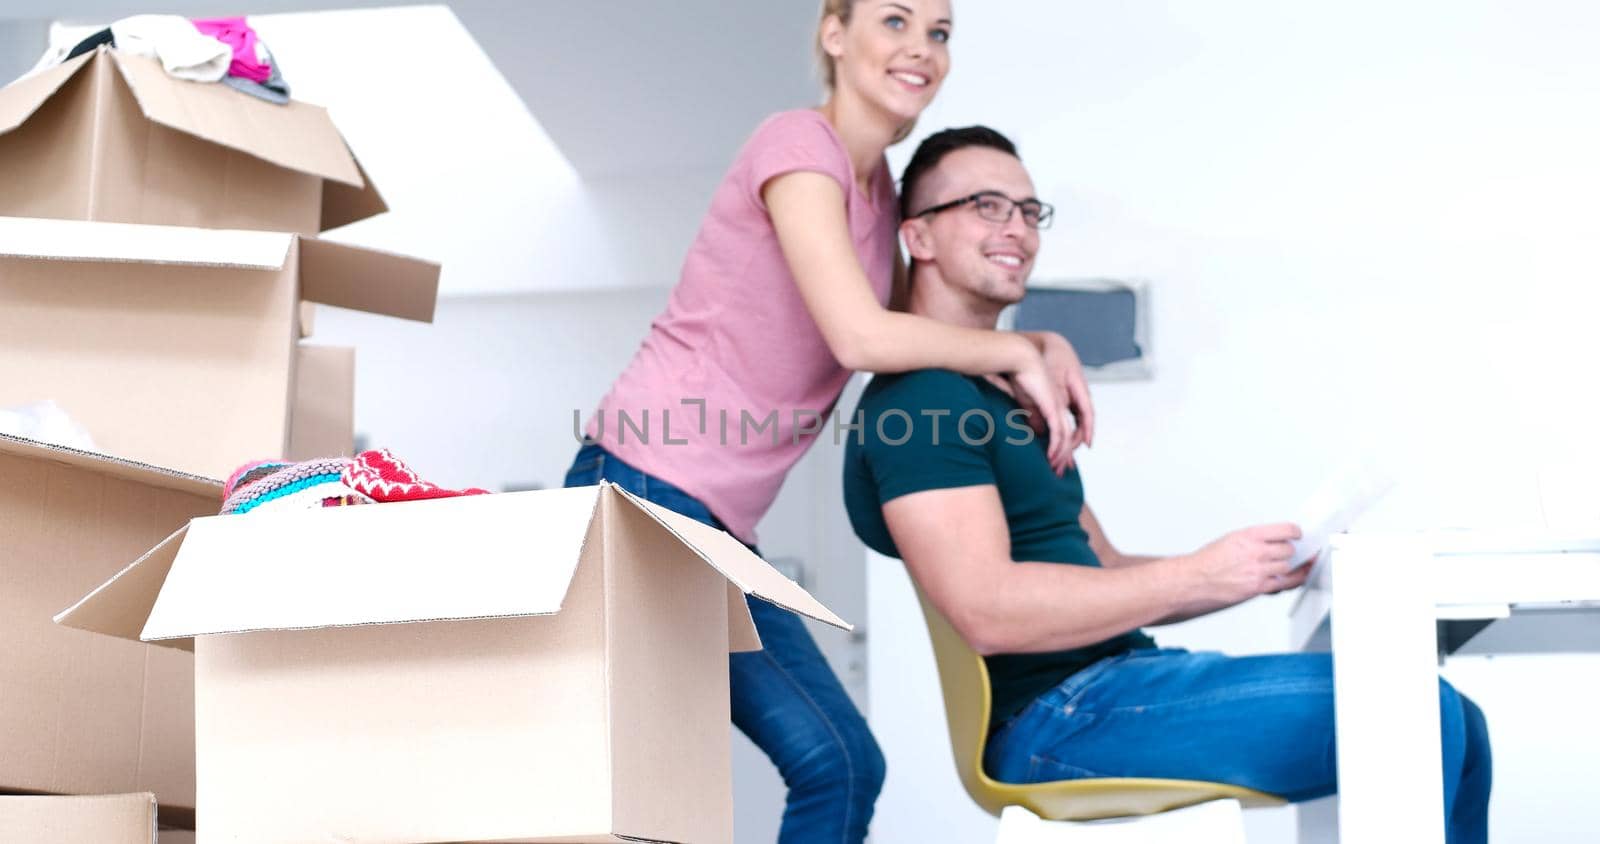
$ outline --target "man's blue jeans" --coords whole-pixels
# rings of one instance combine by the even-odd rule
[[[864,840],[885,772],[884,759],[865,721],[833,673],[798,616],[760,600],[750,599],[748,604],[764,649],[729,655],[732,722],[776,764],[789,790],[779,837],[779,844],[857,844]],[[565,486],[587,486],[609,481],[638,496],[722,530],[723,526],[703,503],[682,490],[626,464],[597,445],[583,445],[565,479]]]
[[[1035,700],[993,734],[986,750],[985,767],[999,781],[1020,783],[1096,777],[1153,777],[1229,783],[1275,794],[1297,803],[1337,792],[1331,655],[1307,653],[1236,657],[1174,649],[1144,649],[1102,660],[1076,673]],[[1489,739],[1484,715],[1474,703],[1440,679],[1440,704],[1447,839],[1451,844],[1481,844],[1487,840],[1487,810],[1492,778]]]

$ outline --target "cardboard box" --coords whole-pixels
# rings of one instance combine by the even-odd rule
[[[287,458],[293,460],[306,460],[324,457],[352,455],[354,446],[354,398],[355,352],[353,348],[301,344],[297,349],[296,377]]]
[[[116,558],[136,555],[196,516],[217,512],[221,496],[220,483],[109,458],[0,435],[0,636],[6,643],[0,654],[0,790],[76,794],[152,791],[160,797],[164,812],[194,808],[193,658],[184,652],[95,636],[51,624],[51,615],[123,568]],[[182,812],[168,821],[184,826]]]
[[[59,616],[61,625],[195,649],[199,828],[207,839],[247,842],[732,842],[728,653],[760,647],[744,598],[746,593],[845,629],[845,623],[727,534],[607,486],[197,519]]]
[[[155,60],[103,48],[0,88],[0,215],[293,232],[310,235],[387,211],[323,108],[303,103],[272,104],[222,85],[172,79]]]
[[[22,844],[152,844],[157,841],[156,798],[150,793],[86,796],[0,796],[0,841]]]
[[[244,461],[283,456],[289,447],[301,299],[422,321],[432,320],[440,268],[432,263],[289,234],[0,217],[0,407],[51,399],[90,433],[100,451],[208,477],[226,477]]]

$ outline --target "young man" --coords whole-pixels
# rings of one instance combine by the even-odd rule
[[[1231,783],[1302,801],[1336,792],[1331,659],[1324,653],[1237,657],[1160,648],[1139,628],[1192,618],[1302,584],[1308,568],[1290,569],[1295,525],[1273,523],[1232,532],[1191,554],[1162,558],[1122,554],[1107,539],[1086,503],[1077,470],[1056,476],[1004,383],[939,369],[876,376],[861,398],[862,428],[849,444],[845,464],[845,499],[855,530],[868,546],[903,560],[917,584],[989,666],[994,706],[985,768],[999,780],[1017,783],[1088,777],[1158,777]],[[1021,300],[1051,207],[1039,201],[1012,144],[993,130],[975,126],[932,135],[916,152],[903,177],[901,232],[913,261],[910,311],[962,326],[991,329],[1003,307]],[[1441,680],[1440,701],[1448,840],[1454,844],[1486,841],[1491,762],[1486,723],[1478,707]]]

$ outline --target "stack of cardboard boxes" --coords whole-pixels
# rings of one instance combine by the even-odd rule
[[[301,103],[277,106],[222,86],[172,80],[155,60],[100,49],[0,90],[0,197],[0,406],[51,398],[90,432],[99,447],[111,454],[208,477],[224,477],[246,460],[275,456],[304,457],[348,453],[352,444],[353,351],[300,343],[313,329],[311,302],[431,321],[439,276],[437,265],[315,239],[318,232],[387,210],[323,109]]]
[[[9,644],[0,651],[0,790],[16,793],[91,794],[153,792],[165,825],[193,828],[195,803],[193,658],[182,651],[100,637],[54,625],[50,618],[195,516],[217,513],[221,478],[245,460],[349,453],[353,443],[354,350],[301,343],[313,328],[311,301],[430,320],[440,270],[433,264],[320,241],[317,232],[387,210],[323,109],[299,103],[279,107],[222,86],[172,80],[155,61],[101,49],[0,89],[0,408],[51,399],[88,432],[107,458],[5,437],[0,440],[0,628]],[[0,804],[0,822],[38,823],[49,811],[13,801]],[[103,817],[98,835],[132,814],[91,812],[81,800],[63,809],[74,817]]]
[[[428,320],[437,288],[436,266],[321,241],[314,233],[384,209],[323,112],[296,105],[286,111],[219,87],[169,81],[155,64],[102,50],[0,91],[0,186],[0,277],[0,405],[54,398],[115,458],[0,436],[0,621],[20,646],[3,650],[9,695],[0,697],[0,789],[65,794],[153,791],[167,820],[195,820],[201,842],[732,842],[727,653],[761,647],[745,601],[748,594],[838,627],[849,626],[730,536],[609,486],[217,517],[221,477],[243,461],[268,455],[325,456],[350,449],[351,354],[300,344],[311,328],[308,301]]]

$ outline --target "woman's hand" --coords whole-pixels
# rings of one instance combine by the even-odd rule
[[[1042,356],[1047,370],[1066,399],[1067,407],[1075,421],[1070,448],[1074,451],[1081,445],[1092,446],[1094,427],[1094,409],[1082,364],[1075,350],[1065,338],[1053,332],[1042,332],[1043,340]]]
[[[1074,464],[1073,454],[1080,445],[1092,445],[1094,412],[1082,366],[1076,352],[1064,338],[1052,332],[1019,332],[1038,349],[1047,378],[1054,390],[1055,416],[1060,417],[1062,426],[1067,423],[1061,409],[1069,410],[1075,424],[1072,430],[1064,432],[1063,453],[1058,454],[1052,439],[1051,465],[1058,475]],[[1030,425],[1041,437],[1051,431],[1051,414],[1046,414],[1038,403],[1040,399],[1024,388],[1013,374],[1011,378],[1014,395],[1028,412]]]
[[[1008,379],[1013,389],[1013,395],[1028,413],[1029,422],[1036,432],[1047,437],[1047,455],[1052,469],[1059,477],[1072,463],[1072,445],[1073,433],[1066,430],[1067,420],[1065,412],[1066,405],[1054,379],[1047,370],[1042,355],[1035,355],[1031,361],[1012,373]]]

